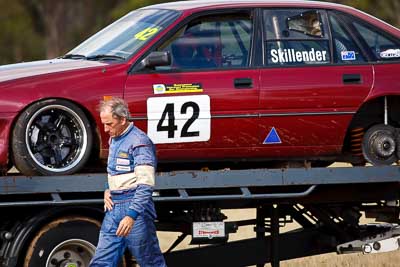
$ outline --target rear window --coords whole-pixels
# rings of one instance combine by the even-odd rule
[[[353,25],[363,39],[367,44],[371,51],[375,56],[378,60],[382,61],[399,60],[400,58],[400,40],[395,37],[388,34],[382,31],[382,30],[364,22],[357,20],[353,21]]]
[[[334,62],[342,64],[352,64],[365,62],[365,58],[360,49],[357,45],[355,41],[348,30],[345,26],[342,20],[334,14],[330,12],[329,19],[331,24],[331,31],[334,51]]]
[[[264,11],[264,17],[266,33],[266,60],[268,65],[289,66],[287,65],[326,64],[331,62],[330,55],[328,30],[326,20],[326,16],[317,10],[285,9],[269,9]]]

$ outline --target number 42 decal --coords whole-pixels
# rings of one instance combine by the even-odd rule
[[[190,95],[192,96],[164,97],[155,97],[147,99],[148,134],[152,141],[157,144],[166,143],[199,142],[210,140],[210,99],[208,95]]]

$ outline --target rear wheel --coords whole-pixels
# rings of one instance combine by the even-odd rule
[[[25,175],[65,175],[74,173],[81,169],[87,161],[90,155],[92,144],[92,132],[90,124],[83,111],[73,103],[63,100],[50,99],[38,102],[27,108],[19,117],[14,128],[12,140],[12,145],[13,159],[17,169]]]
[[[362,149],[365,159],[369,162],[374,165],[390,165],[397,161],[398,158],[396,154],[396,145],[397,141],[396,134],[396,129],[388,125],[380,124],[372,127],[366,132],[363,138],[362,145]]]

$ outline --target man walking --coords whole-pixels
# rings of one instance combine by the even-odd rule
[[[128,107],[124,100],[117,98],[101,102],[100,115],[105,132],[110,135],[110,143],[107,169],[108,173],[108,187],[104,194],[104,208],[106,213],[103,222],[95,255],[90,265],[92,267],[116,267],[127,247],[141,267],[162,267],[166,266],[163,256],[160,250],[154,223],[156,216],[152,195],[155,178],[156,159],[155,152],[155,147],[147,135],[128,121],[129,113]]]

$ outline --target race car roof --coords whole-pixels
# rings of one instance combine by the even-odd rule
[[[246,7],[256,7],[260,6],[264,7],[269,6],[296,6],[303,7],[326,8],[332,8],[337,7],[353,9],[343,5],[332,3],[315,1],[293,0],[232,0],[195,0],[193,1],[184,1],[172,2],[160,4],[152,5],[144,8],[152,8],[171,9],[183,11],[183,10],[200,9],[208,8],[212,9],[217,8],[231,7],[231,8],[248,6]]]
[[[352,7],[341,4],[317,1],[297,0],[224,0],[195,0],[191,1],[182,1],[159,4],[144,7],[141,9],[171,9],[190,13],[196,11],[202,11],[226,8],[230,8],[261,7],[288,7],[311,8],[332,9],[349,13],[365,20],[400,38],[400,30],[393,26],[371,15]]]

